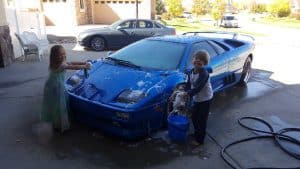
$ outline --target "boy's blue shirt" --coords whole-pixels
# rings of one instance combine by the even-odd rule
[[[192,89],[191,90],[192,83],[191,85],[191,80],[190,75],[193,73],[194,69],[194,68],[192,69],[187,74],[188,78],[187,83],[187,91],[190,96],[193,96],[200,92],[202,90],[206,83],[209,78],[209,74],[208,72],[205,68],[201,68],[199,74],[199,75],[197,79],[193,84],[194,88]]]

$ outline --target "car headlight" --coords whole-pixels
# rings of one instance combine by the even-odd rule
[[[128,90],[124,90],[117,98],[117,101],[123,103],[127,103],[132,104],[136,103],[141,100],[146,96],[144,92],[140,90],[134,90],[126,89]]]
[[[88,35],[88,33],[80,33],[78,36],[78,41],[80,41],[87,37]]]
[[[71,76],[69,80],[69,84],[72,86],[75,86],[79,84],[82,80],[79,76],[75,74],[76,75]]]

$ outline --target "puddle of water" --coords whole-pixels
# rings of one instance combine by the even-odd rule
[[[268,92],[274,89],[270,87],[259,82],[249,82],[247,85],[247,89],[245,93],[245,97],[248,98],[256,98],[264,95]]]

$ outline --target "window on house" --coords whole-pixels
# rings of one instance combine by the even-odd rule
[[[101,4],[105,4],[105,1],[101,1]],[[97,0],[97,5],[99,3]]]
[[[60,2],[60,0],[56,0],[56,2]]]
[[[136,1],[131,1],[131,4],[134,4],[135,2]]]
[[[113,1],[114,4],[118,2],[117,1]]]
[[[129,1],[125,1],[125,4],[129,4]]]
[[[85,9],[84,4],[84,0],[80,0],[80,9],[83,10]]]
[[[119,1],[119,4],[122,4],[123,2],[124,1]]]
[[[66,1],[67,0],[63,0],[64,4]]]
[[[110,1],[105,2],[109,4],[112,2]]]
[[[44,3],[48,1],[47,0],[43,0]],[[8,1],[9,1],[10,0],[8,0]]]

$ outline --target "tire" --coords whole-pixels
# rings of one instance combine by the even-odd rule
[[[105,44],[106,46],[104,38],[96,36],[97,37],[92,37],[90,41],[90,45],[91,49],[95,50],[96,51],[103,51],[105,48]]]
[[[252,61],[250,57],[248,57],[245,62],[243,68],[242,74],[240,79],[238,83],[238,86],[246,86],[251,76],[251,67]]]

